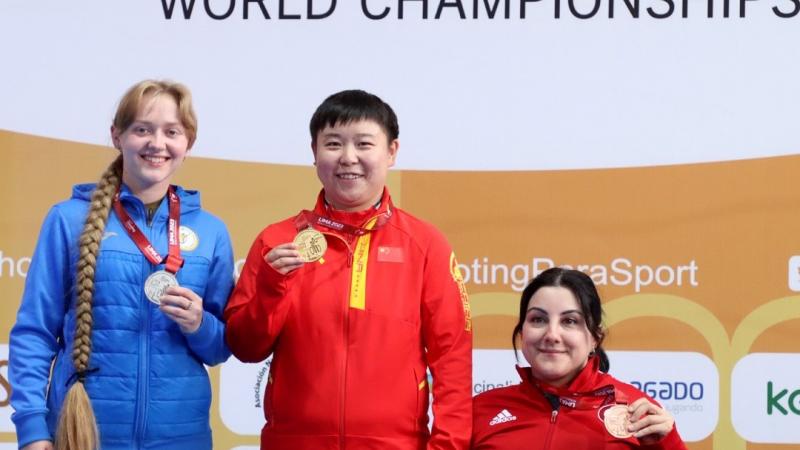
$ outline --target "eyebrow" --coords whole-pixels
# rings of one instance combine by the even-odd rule
[[[326,133],[322,133],[319,137],[320,140],[325,140],[334,139],[341,140],[343,139],[341,134],[339,133],[332,132],[328,132]]]
[[[541,308],[535,306],[530,308],[526,311],[526,315],[532,311],[537,311],[549,316],[548,312]],[[583,316],[583,313],[581,311],[572,309],[574,310],[569,310],[561,312],[560,315],[577,314]]]
[[[143,120],[135,120],[134,119],[133,124],[140,124],[144,125],[153,126],[156,124],[154,122]],[[170,126],[175,126],[184,127],[183,123],[179,122],[168,122],[163,125]]]
[[[338,138],[342,138],[343,135],[341,133],[333,132],[323,132],[322,135],[323,138],[327,138],[331,137]],[[376,137],[376,134],[368,133],[360,133],[353,136],[356,138],[361,138],[368,137],[372,138]]]

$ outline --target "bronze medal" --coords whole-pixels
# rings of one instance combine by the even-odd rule
[[[160,299],[167,288],[179,285],[176,278],[172,273],[162,270],[150,274],[146,280],[144,287],[145,294],[150,301],[160,306]]]
[[[297,246],[302,260],[307,263],[319,260],[324,254],[327,249],[327,242],[325,237],[321,232],[309,227],[299,232],[294,238],[293,243]]]
[[[626,405],[617,404],[604,409],[603,420],[606,430],[613,436],[617,438],[627,438],[632,436],[633,434],[627,430],[627,427],[630,423],[630,418],[627,407]]]

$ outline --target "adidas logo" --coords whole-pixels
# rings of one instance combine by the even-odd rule
[[[494,417],[489,424],[491,426],[503,423],[517,420],[517,417],[512,415],[507,409],[504,409]]]

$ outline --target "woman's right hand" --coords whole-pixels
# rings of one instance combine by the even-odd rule
[[[278,272],[284,275],[302,266],[305,262],[300,258],[300,254],[295,244],[290,242],[279,245],[270,250],[264,258],[268,265]]]
[[[52,441],[46,440],[39,440],[41,441],[36,441],[29,444],[22,448],[21,450],[52,450],[54,449]]]
[[[641,398],[630,404],[628,408],[631,424],[627,427],[641,443],[645,445],[652,445],[657,443],[673,430],[674,424],[674,418],[667,410],[652,403],[646,398]]]

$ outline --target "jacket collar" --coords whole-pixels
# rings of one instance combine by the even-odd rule
[[[326,217],[354,226],[359,227],[363,226],[371,219],[377,216],[384,216],[388,218],[394,214],[394,206],[387,188],[385,186],[382,195],[377,207],[371,207],[365,210],[352,212],[337,210],[329,206],[325,200],[324,189],[322,189],[318,195],[317,201],[314,208],[314,213],[321,216]]]
[[[200,193],[194,190],[186,190],[181,187],[176,185],[176,194],[180,197],[181,205],[181,215],[201,209],[201,200]],[[92,193],[96,187],[96,183],[87,183],[73,186],[72,194],[72,198],[86,201],[90,201]],[[123,183],[121,187],[120,198],[124,205],[136,205],[143,206],[142,202],[132,194],[129,188]],[[127,211],[131,214],[137,213],[140,209],[135,207]],[[161,206],[156,214],[157,216],[161,214]],[[165,204],[163,209],[166,216],[167,209]]]
[[[615,388],[611,377],[599,370],[599,359],[596,355],[589,359],[586,365],[568,386],[561,388],[553,386],[535,379],[530,368],[517,366],[517,370],[522,379],[521,388],[528,396],[546,396],[551,403],[555,400],[572,408],[585,409],[591,409],[610,402],[621,403],[628,403],[627,395]]]

